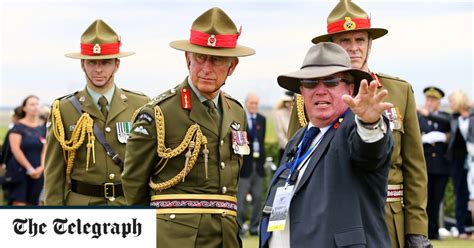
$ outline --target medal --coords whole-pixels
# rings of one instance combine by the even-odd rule
[[[393,107],[386,110],[385,113],[388,118],[390,122],[390,126],[391,130],[396,130],[401,128],[401,123],[402,119],[398,108],[397,107]]]
[[[237,131],[233,130],[232,133],[232,146],[235,154],[244,155],[249,155],[250,153],[250,148],[248,145],[247,132],[245,131]]]
[[[117,137],[120,143],[127,143],[127,140],[130,135],[132,124],[131,122],[117,122],[116,125]]]

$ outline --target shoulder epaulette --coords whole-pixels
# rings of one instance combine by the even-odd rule
[[[124,91],[125,91],[125,92],[139,95],[146,96],[144,93],[137,91],[128,90],[123,88],[120,89]]]
[[[223,91],[222,92],[223,96],[224,96],[228,99],[233,101],[243,108],[242,104],[238,101],[232,97],[227,93]]]
[[[408,83],[407,82],[407,81],[398,77],[393,76],[383,73],[376,72],[376,75],[381,78],[385,78],[395,80],[402,82]]]
[[[64,100],[72,96],[76,95],[79,91],[76,91],[76,92],[65,95],[55,99],[56,100],[60,100],[58,101]]]
[[[153,105],[155,105],[166,100],[167,99],[175,95],[176,95],[177,90],[174,88],[171,89],[160,94],[153,98],[152,101],[148,102],[151,103]]]

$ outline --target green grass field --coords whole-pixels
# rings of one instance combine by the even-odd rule
[[[3,145],[3,140],[4,142],[5,135],[8,129],[5,127],[0,127],[0,145]]]
[[[449,239],[451,240],[433,241],[432,243],[434,248],[470,248],[474,247],[474,241],[465,240],[461,240]],[[254,236],[250,236],[252,237],[248,237],[243,240],[243,248],[257,248],[258,246],[258,237]]]

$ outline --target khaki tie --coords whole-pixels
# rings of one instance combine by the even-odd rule
[[[206,100],[204,103],[206,104],[208,108],[208,112],[213,120],[213,121],[219,129],[219,118],[217,113],[217,109],[215,103],[211,100]]]
[[[98,101],[99,107],[100,105],[100,110],[104,116],[105,118],[106,119],[107,119],[108,111],[107,107],[108,103],[107,98],[106,100],[105,96],[101,96]]]

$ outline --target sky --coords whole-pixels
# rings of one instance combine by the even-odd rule
[[[235,72],[221,89],[242,102],[248,92],[254,92],[261,96],[261,105],[273,106],[283,95],[284,90],[278,86],[276,79],[279,75],[298,70],[311,44],[311,39],[326,33],[326,18],[338,1],[334,0],[292,1],[245,1],[185,1],[129,0],[103,1],[77,0],[50,1],[0,0],[0,107],[11,107],[20,104],[23,98],[31,94],[38,95],[43,103],[50,104],[54,99],[84,88],[85,78],[78,60],[66,58],[65,53],[78,52],[80,48],[80,36],[95,19],[104,19],[122,38],[122,51],[135,51],[135,55],[121,59],[121,65],[116,77],[116,83],[119,87],[142,92],[152,97],[181,83],[187,75],[184,53],[168,46],[172,40],[188,39],[192,22],[202,13],[214,6],[222,8],[243,31],[237,43],[256,49],[256,55],[241,58]],[[412,84],[418,106],[424,102],[423,89],[428,86],[438,86],[448,94],[455,89],[462,89],[474,100],[473,63],[473,3],[469,0],[447,1],[418,1],[368,1],[354,1],[371,15],[372,27],[388,28],[389,33],[384,37],[374,40],[368,66],[372,71],[381,72],[404,79]]]

